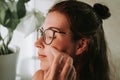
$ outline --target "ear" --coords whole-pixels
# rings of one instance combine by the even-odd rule
[[[89,39],[87,38],[84,38],[80,39],[77,43],[76,51],[76,55],[82,54],[87,48],[89,41]]]

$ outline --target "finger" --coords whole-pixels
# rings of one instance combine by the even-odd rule
[[[75,74],[74,74],[71,79],[72,80],[76,80],[77,79]]]
[[[67,78],[72,68],[72,63],[73,61],[71,57],[67,58],[67,59],[63,68],[60,74],[60,78],[65,79]]]
[[[73,65],[73,72],[74,72],[73,76],[73,80],[77,80],[76,79],[77,74],[76,76],[76,71]]]
[[[69,80],[76,80],[76,72],[74,66],[72,66],[72,69],[69,76],[68,75]]]
[[[61,63],[63,59],[63,55],[64,53],[59,51],[56,49],[52,47],[51,46],[51,51],[54,56],[54,60],[58,63],[56,64],[60,63],[59,64]]]
[[[58,69],[60,65],[60,64],[62,61],[63,57],[61,53],[62,52],[60,52],[54,48],[51,48],[51,51],[54,56],[54,59],[52,65],[51,65],[50,78],[51,79],[56,78],[54,77],[58,74],[55,74],[59,72],[57,71],[60,69]]]
[[[69,76],[68,75],[69,80],[76,80],[76,71],[73,65],[72,64],[72,69]]]
[[[50,71],[51,77],[54,77],[59,74],[56,73],[58,73],[60,66],[60,61],[62,61],[63,57],[59,57],[61,58],[59,59],[60,58],[54,59],[53,63],[51,67],[51,73]],[[58,60],[57,61],[57,59],[58,59]]]

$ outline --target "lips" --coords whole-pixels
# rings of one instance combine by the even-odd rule
[[[42,54],[38,54],[38,57],[41,59],[47,57],[47,56]]]

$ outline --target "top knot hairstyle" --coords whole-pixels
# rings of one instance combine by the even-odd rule
[[[74,67],[75,67],[77,74],[77,79],[75,80],[110,80],[109,77],[109,68],[107,56],[107,46],[106,41],[104,36],[104,32],[102,24],[103,24],[103,19],[107,19],[111,15],[108,8],[104,5],[97,3],[92,6],[90,6],[90,5],[80,1],[70,0],[68,1],[63,1],[56,4],[50,9],[48,13],[56,11],[61,13],[61,14],[65,15],[70,25],[70,29],[72,33],[72,39],[75,41],[82,40],[82,38],[87,38],[90,40],[87,46],[87,49],[81,54],[74,57],[73,58]]]
[[[102,19],[106,19],[110,17],[111,15],[107,6],[97,3],[95,4],[94,4],[93,8],[96,12]]]

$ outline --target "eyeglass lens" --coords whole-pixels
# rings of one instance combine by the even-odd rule
[[[52,40],[53,42],[54,35],[54,31],[53,31],[49,29],[44,30],[46,31],[42,31],[41,28],[38,32],[38,37],[41,37],[42,36],[45,43],[46,44],[51,44]]]
[[[54,36],[54,32],[51,30],[45,30],[44,33],[43,38],[46,44],[50,44],[53,40]]]

